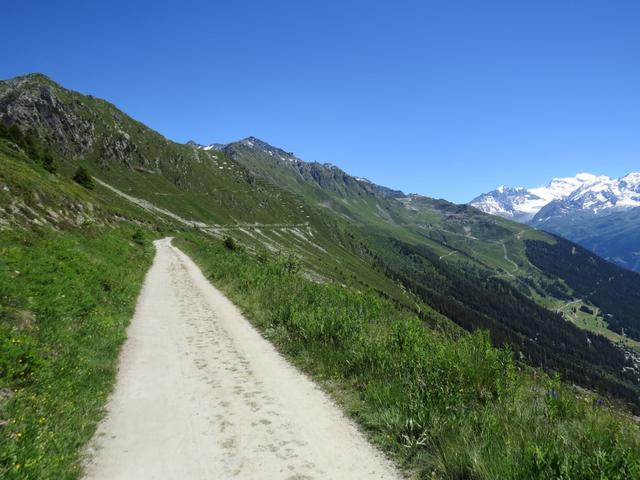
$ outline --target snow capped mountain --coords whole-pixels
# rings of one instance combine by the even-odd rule
[[[612,179],[607,176],[598,176],[588,173],[580,173],[573,177],[554,178],[547,186],[527,189],[521,188],[500,187],[493,191],[479,196],[470,202],[471,205],[487,213],[498,215],[521,222],[542,222],[553,216],[564,215],[570,212],[583,210],[596,214],[613,209],[619,210],[632,208],[640,206],[640,173],[631,173],[618,179]]]
[[[541,198],[547,202],[564,198],[566,197],[579,188],[586,184],[590,184],[600,179],[608,179],[608,177],[599,177],[589,173],[578,173],[575,177],[554,178],[548,186],[544,187],[540,187],[529,189],[533,194]]]
[[[582,209],[589,209],[596,213],[600,210],[611,208],[632,208],[640,205],[640,173],[633,173],[614,181],[606,177],[600,177],[600,181],[584,185],[573,192],[562,202]]]
[[[553,201],[565,198],[583,185],[594,181],[599,177],[586,173],[581,173],[573,177],[555,178],[546,186],[527,189],[522,187],[515,188],[502,186],[488,193],[478,196],[470,202],[471,205],[485,212],[522,222],[528,222],[546,205]]]
[[[480,196],[472,201],[471,205],[487,213],[525,222],[532,218],[538,210],[548,203],[548,200],[544,199],[524,188],[520,187],[516,188],[501,186],[495,190]]]
[[[579,212],[589,213],[595,215],[605,215],[613,212],[626,210],[640,206],[640,173],[631,173],[618,179],[614,179],[604,176],[596,177],[593,181],[585,183],[566,196],[555,200],[544,206],[535,216],[532,223],[537,224],[546,222],[555,217],[560,217]]]

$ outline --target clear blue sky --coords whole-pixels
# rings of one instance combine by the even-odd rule
[[[19,1],[2,4],[4,49],[0,63],[1,79],[39,70],[67,87],[108,99],[133,116],[176,141],[225,142],[253,135],[293,152],[304,159],[335,163],[353,174],[365,176],[381,184],[461,202],[501,184],[536,186],[554,177],[588,171],[618,176],[640,168],[640,2],[634,0],[436,1],[307,1],[299,0],[179,2],[145,1]]]

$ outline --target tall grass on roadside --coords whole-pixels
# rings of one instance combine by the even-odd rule
[[[243,309],[256,325],[286,356],[329,388],[376,442],[419,478],[482,479],[621,479],[640,478],[640,429],[622,413],[602,406],[590,395],[581,393],[540,371],[523,369],[514,362],[509,351],[494,348],[485,333],[453,335],[429,329],[416,317],[372,293],[361,293],[332,284],[315,283],[287,268],[283,256],[251,255],[241,249],[229,250],[220,242],[194,234],[186,234],[175,242],[194,257],[212,281]]]
[[[81,449],[93,434],[115,377],[117,358],[144,274],[150,264],[153,251],[149,242],[143,242],[141,234],[130,226],[70,232],[55,231],[51,229],[0,231],[0,422],[0,479],[73,479],[79,477]]]

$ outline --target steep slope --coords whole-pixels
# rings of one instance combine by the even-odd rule
[[[570,288],[582,299],[599,306],[607,317],[610,329],[621,333],[625,331],[631,338],[640,339],[640,325],[637,312],[633,306],[640,300],[640,275],[617,267],[586,250],[558,237],[555,244],[532,240],[526,242],[528,257],[538,268],[551,272],[563,279]]]
[[[305,162],[288,153],[252,138],[224,146],[203,147],[173,143],[133,120],[106,102],[65,90],[41,75],[31,75],[0,83],[0,119],[9,127],[17,127],[53,152],[64,173],[71,173],[79,165],[85,166],[100,181],[98,189],[104,195],[123,194],[118,199],[149,207],[146,212],[161,215],[163,210],[217,237],[231,236],[253,252],[292,252],[301,259],[309,278],[373,290],[419,313],[427,323],[446,325],[447,317],[467,329],[489,328],[495,344],[507,343],[529,363],[558,369],[576,382],[612,393],[633,403],[638,402],[638,375],[627,337],[620,337],[620,348],[600,335],[588,333],[565,320],[558,310],[566,303],[585,294],[572,288],[559,273],[544,265],[540,269],[530,261],[529,239],[555,246],[557,239],[522,225],[482,213],[477,209],[392,190],[350,175],[331,165]],[[607,303],[596,295],[584,299],[607,314]],[[585,267],[595,284],[605,284],[609,277]],[[640,303],[631,297],[628,308],[640,308]],[[578,257],[578,269],[590,259]]]
[[[66,90],[41,75],[29,75],[0,83],[0,119],[7,125],[18,124],[23,131],[31,133],[38,141],[48,146],[59,156],[62,170],[69,171],[80,163],[86,166],[98,177],[132,194],[143,193],[149,196],[160,206],[167,207],[186,218],[192,217],[215,223],[254,221],[268,223],[277,218],[280,223],[303,223],[305,216],[292,206],[290,199],[280,198],[277,193],[253,182],[244,169],[222,156],[212,156],[188,146],[171,142],[152,130],[135,121],[105,101]]]
[[[213,147],[240,163],[253,173],[286,190],[300,195],[309,202],[351,221],[367,222],[383,220],[399,220],[393,218],[389,205],[385,200],[405,196],[402,192],[389,189],[374,184],[362,178],[353,177],[334,165],[303,161],[291,153],[270,145],[254,137],[249,138],[226,145],[217,145]]]
[[[118,197],[84,188],[62,175],[55,174],[25,152],[26,147],[0,137],[0,477],[4,479],[49,478],[76,478],[78,471],[79,447],[91,437],[115,374],[115,361],[143,276],[151,261],[152,251],[146,239],[153,235],[153,230],[170,227],[168,223],[159,222],[131,204],[119,201]]]
[[[400,282],[423,301],[467,329],[488,328],[495,342],[510,344],[532,363],[561,369],[583,384],[591,382],[583,372],[600,372],[601,378],[610,377],[605,371],[614,364],[613,372],[633,368],[628,352],[611,350],[609,341],[599,336],[585,335],[579,328],[563,320],[557,310],[574,296],[597,302],[604,309],[613,305],[571,289],[554,270],[539,268],[530,262],[531,250],[527,248],[529,240],[555,245],[556,239],[527,227],[482,214],[475,209],[417,195],[408,195],[383,188],[349,175],[331,165],[307,164],[294,156],[254,138],[250,138],[227,146],[216,145],[217,149],[227,152],[257,176],[263,176],[283,188],[312,200],[339,206],[339,216],[348,219],[354,232],[358,232],[367,248],[362,251],[380,271]],[[624,396],[622,383],[606,387]],[[606,282],[604,275],[589,271],[596,282]],[[304,173],[314,172],[310,180]],[[590,351],[594,341],[599,345]],[[635,344],[620,338],[627,345]],[[578,262],[591,261],[583,257]],[[596,360],[594,350],[599,352]]]
[[[209,232],[219,237],[230,235],[259,250],[275,251],[293,249],[299,252],[313,274],[347,283],[362,281],[403,301],[410,301],[396,284],[375,271],[357,256],[348,245],[353,239],[345,236],[344,225],[338,225],[319,211],[308,208],[303,199],[254,175],[223,152],[205,151],[192,146],[174,143],[129,117],[107,102],[65,89],[43,75],[35,74],[0,82],[0,122],[7,126],[15,125],[37,144],[51,151],[62,172],[70,174],[80,165],[85,166],[96,179],[100,191],[111,193],[118,191],[130,198],[138,199],[162,210],[169,211],[192,224],[206,226]]]
[[[616,264],[628,269],[640,272],[640,207],[617,211],[607,211],[600,214],[595,214],[589,211],[576,212],[571,215],[552,217],[541,223],[543,229],[550,231],[573,241],[604,258]]]

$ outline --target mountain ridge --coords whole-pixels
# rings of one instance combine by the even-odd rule
[[[398,198],[409,196],[402,191],[377,184],[363,177],[353,175],[348,173],[338,166],[328,162],[307,161],[298,157],[292,152],[286,151],[254,136],[250,136],[242,139],[225,144],[215,143],[205,145],[201,145],[194,143],[191,144],[202,150],[209,151],[222,151],[232,157],[237,157],[242,155],[242,149],[249,149],[269,156],[270,158],[263,157],[262,160],[268,160],[279,161],[291,164],[292,168],[297,169],[299,174],[304,176],[310,172],[316,182],[321,181],[318,177],[323,170],[325,174],[333,170],[333,175],[337,175],[355,180],[366,186],[386,195]],[[253,165],[254,169],[264,172],[264,169],[256,167],[259,165]],[[315,168],[315,173],[312,173]]]

